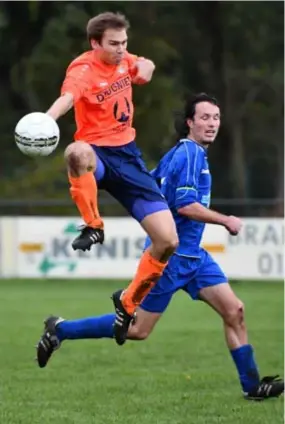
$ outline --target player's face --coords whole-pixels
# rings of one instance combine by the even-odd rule
[[[187,121],[190,129],[190,137],[203,145],[207,146],[214,142],[218,132],[220,125],[220,111],[219,107],[210,103],[205,101],[206,102],[201,102],[196,105],[195,114],[193,120],[190,119]]]
[[[123,58],[127,48],[127,34],[125,29],[119,30],[111,29],[107,29],[104,33],[100,44],[96,43],[95,45],[95,49],[100,52],[100,56],[102,61],[109,64],[116,65],[120,63]],[[94,48],[93,43],[92,46]]]

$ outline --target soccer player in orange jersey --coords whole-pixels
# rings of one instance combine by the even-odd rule
[[[125,17],[118,13],[106,12],[92,18],[87,24],[87,36],[92,49],[80,55],[68,67],[61,91],[61,95],[52,105],[47,113],[56,120],[74,107],[76,126],[75,141],[66,148],[65,153],[71,195],[85,223],[80,235],[72,242],[73,249],[89,250],[94,243],[104,243],[104,224],[98,209],[97,196],[98,188],[105,189],[123,205],[127,210],[141,225],[152,241],[150,248],[143,254],[133,279],[122,295],[119,291],[111,295],[117,312],[114,330],[115,339],[120,346],[125,342],[129,325],[132,321],[135,309],[162,274],[169,258],[176,248],[178,241],[175,224],[167,204],[155,180],[147,170],[135,141],[135,130],[132,125],[134,107],[132,100],[132,84],[142,84],[150,82],[155,66],[151,60],[135,56],[127,52],[127,32],[129,25]]]

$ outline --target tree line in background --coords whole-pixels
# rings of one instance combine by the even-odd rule
[[[30,159],[18,152],[13,140],[13,131],[17,122],[23,115],[32,111],[45,111],[58,95],[66,68],[72,59],[88,48],[85,33],[86,22],[91,17],[105,10],[118,11],[126,14],[131,24],[129,36],[129,51],[153,59],[156,65],[155,77],[149,86],[135,87],[134,92],[136,105],[135,122],[138,143],[150,168],[158,161],[161,156],[175,141],[174,112],[182,109],[184,100],[189,94],[203,91],[216,96],[222,107],[222,128],[215,144],[209,154],[214,181],[213,198],[255,198],[274,199],[283,197],[284,186],[283,139],[284,122],[283,117],[284,33],[284,2],[158,2],[154,1],[144,2],[68,2],[13,2],[3,1],[0,7],[0,36],[1,48],[0,85],[0,106],[1,152],[0,159],[2,199],[30,198],[37,199],[47,198],[68,199],[68,187],[62,155],[63,149],[72,139],[74,125],[72,112],[59,120],[61,132],[61,146],[50,158]]]

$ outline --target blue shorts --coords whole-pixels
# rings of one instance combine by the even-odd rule
[[[144,162],[140,151],[134,141],[126,145],[118,147],[102,147],[91,145],[97,156],[97,168],[95,174],[99,189],[103,189],[107,191],[125,207],[129,214],[134,217],[137,221],[141,222],[146,216],[158,211],[169,209],[167,203],[156,182],[147,169]]]
[[[170,302],[172,297],[180,288],[190,295],[192,299],[199,300],[199,293],[201,289],[223,283],[227,283],[227,278],[219,266],[210,255],[203,249],[201,249],[201,258],[190,258],[173,254],[162,276],[140,305],[141,308],[147,311],[155,313],[163,313],[166,309]]]

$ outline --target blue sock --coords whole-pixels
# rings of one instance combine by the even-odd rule
[[[255,388],[259,384],[260,379],[256,363],[254,357],[253,349],[251,345],[247,344],[240,347],[231,351],[231,354],[237,368],[239,376],[240,382],[244,392],[246,393]]]
[[[113,338],[113,326],[115,319],[115,314],[108,314],[104,315],[95,317],[90,317],[82,319],[74,320],[65,320],[59,323],[56,327],[56,332],[59,339],[61,341],[69,339],[75,340],[78,339],[82,339]]]

